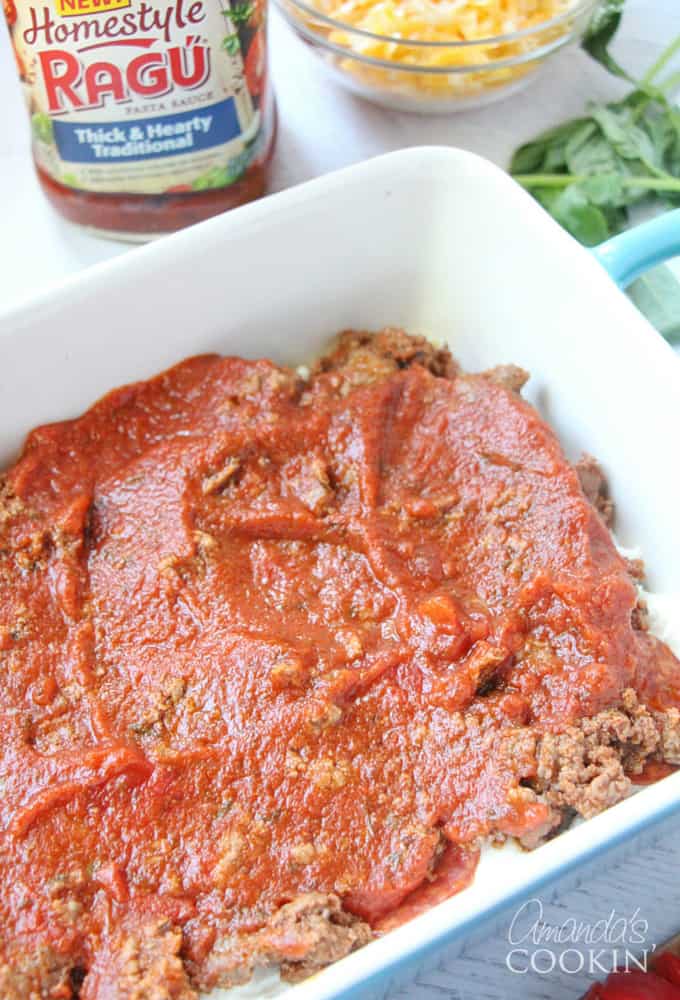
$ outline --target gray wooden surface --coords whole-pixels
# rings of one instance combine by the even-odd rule
[[[635,919],[644,943],[629,946],[639,959],[680,930],[680,816],[654,835],[651,842],[641,848],[634,846],[613,862],[599,861],[590,871],[571,879],[569,888],[550,889],[540,894],[544,921],[552,926],[563,927],[570,920],[592,925],[597,921],[609,921],[611,943],[548,945],[557,960],[556,971],[549,974],[512,974],[506,963],[511,946],[508,941],[511,919],[505,918],[490,932],[464,944],[460,953],[454,956],[443,954],[434,967],[417,975],[407,984],[386,990],[384,1000],[578,1000],[593,980],[604,978],[602,974],[588,975],[587,970],[591,955],[605,967],[611,962],[614,946],[622,958],[624,949],[616,944],[619,936],[615,921],[627,920],[626,935],[630,939],[631,920]],[[583,955],[585,972],[564,974],[559,971],[559,954],[567,951],[565,966],[570,969],[576,968],[575,949]],[[531,951],[531,942],[522,942],[522,948]],[[520,938],[527,924],[521,924],[518,931]]]

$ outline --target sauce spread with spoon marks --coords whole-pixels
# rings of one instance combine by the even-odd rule
[[[513,372],[463,375],[447,353],[395,330],[375,336],[348,334],[307,380],[267,362],[210,356],[191,359],[150,381],[116,390],[77,420],[40,428],[30,434],[20,460],[4,475],[0,497],[0,652],[3,726],[0,872],[12,891],[0,900],[2,996],[23,997],[28,985],[51,997],[130,998],[163,982],[173,999],[247,978],[256,962],[276,962],[290,978],[308,974],[471,881],[482,837],[540,839],[556,828],[568,808],[599,808],[591,786],[606,744],[609,788],[625,795],[623,770],[664,755],[663,723],[672,728],[679,664],[664,647],[664,687],[650,687],[651,710],[635,707],[634,698],[662,654],[633,620],[638,597],[629,571],[550,429],[512,387]],[[581,744],[580,770],[568,786],[565,759]],[[601,720],[597,733],[575,728],[593,717]]]

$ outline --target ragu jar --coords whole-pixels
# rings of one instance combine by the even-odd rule
[[[259,197],[265,192],[275,133],[275,107],[267,72],[265,0],[2,0],[31,119],[34,157],[40,181],[51,203],[69,220],[114,237],[141,241],[180,228]]]

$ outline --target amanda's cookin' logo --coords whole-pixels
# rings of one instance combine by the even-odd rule
[[[82,16],[108,12],[114,10],[130,8],[132,0],[54,0],[55,8],[56,12],[59,17]]]
[[[559,923],[551,923],[544,918],[544,908],[541,899],[533,898],[524,902],[515,913],[508,931],[508,943],[510,947],[506,956],[506,965],[510,972],[521,975],[533,974],[550,975],[557,971],[568,974],[606,975],[614,971],[646,971],[649,956],[657,946],[646,941],[649,928],[648,922],[637,909],[630,915],[622,914],[613,909],[605,917],[592,921],[584,921],[569,915]]]

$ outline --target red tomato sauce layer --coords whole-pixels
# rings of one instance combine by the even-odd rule
[[[247,979],[256,962],[274,962],[290,979],[305,975],[470,883],[482,838],[520,837],[529,845],[555,830],[571,803],[559,751],[548,768],[543,751],[580,734],[583,767],[596,766],[581,719],[605,718],[610,729],[656,719],[635,762],[622,757],[614,733],[605,744],[626,772],[664,755],[677,700],[679,662],[643,629],[634,580],[553,433],[504,376],[461,374],[447,354],[395,330],[375,336],[349,334],[307,379],[267,362],[208,356],[190,359],[154,379],[114,391],[79,418],[32,431],[18,461],[0,480],[0,712],[2,723],[0,826],[0,991],[4,997],[41,996],[93,1000],[155,995],[188,1000],[202,990]],[[623,692],[644,691],[646,706],[621,710]]]

